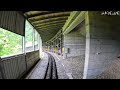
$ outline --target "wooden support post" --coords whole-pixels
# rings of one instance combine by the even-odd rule
[[[0,56],[0,68],[1,78],[4,79],[5,79],[3,69],[2,64],[2,60]]]

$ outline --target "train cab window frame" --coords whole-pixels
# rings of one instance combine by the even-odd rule
[[[34,28],[26,19],[25,24],[25,52],[30,52],[34,51]]]
[[[39,48],[39,35],[37,31],[38,30],[35,30],[34,37],[34,47],[35,51],[39,49],[38,46]]]
[[[0,27],[0,57],[3,58],[12,56],[16,55],[23,54],[23,36],[20,35],[12,32],[10,31]]]

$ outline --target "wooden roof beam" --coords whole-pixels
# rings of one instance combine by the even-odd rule
[[[24,15],[28,17],[34,15],[36,15],[49,12],[51,11],[27,11],[29,12],[25,12]]]
[[[29,18],[42,15],[53,13],[57,12],[55,11],[29,11],[31,12],[26,12],[25,15],[28,19]]]
[[[57,29],[61,29],[63,27],[53,27],[51,28],[41,28],[37,29],[38,31],[43,30],[48,30]]]
[[[46,26],[48,25],[57,24],[61,23],[60,24],[62,23],[65,24],[66,20],[61,20],[59,21],[50,22],[39,24],[33,26],[37,27]]]
[[[68,16],[60,16],[62,17],[58,17],[54,18],[55,17],[51,18],[42,20],[37,20],[39,21],[32,22],[32,24],[36,24],[40,23],[38,24],[48,22],[53,22],[59,20],[67,20],[68,18]]]
[[[53,33],[49,32],[46,33],[46,31],[44,32],[45,31],[41,31],[39,32],[43,32],[45,36],[49,34],[49,35],[53,35],[57,32],[51,32]]]
[[[70,12],[59,12],[57,13],[52,13],[44,15],[37,16],[29,18],[27,19],[29,20],[33,22],[33,21],[46,19],[55,17],[64,16],[68,15],[66,16],[70,15]]]
[[[36,27],[36,29],[40,29],[49,28],[61,27],[61,29],[64,24],[53,24],[55,25],[50,26],[52,25],[40,27]]]
[[[59,31],[57,30],[53,29],[55,30],[46,30],[46,31],[44,30],[40,30],[42,31],[46,33],[47,34],[49,33],[51,35],[56,33],[57,32]],[[48,32],[47,33],[45,32],[47,31]],[[59,30],[60,30],[60,29],[59,28]]]
[[[56,30],[61,29],[60,27],[58,28],[51,28],[41,29],[37,31],[43,31],[54,30],[52,31]]]

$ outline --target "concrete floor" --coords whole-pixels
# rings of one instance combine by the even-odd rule
[[[26,78],[27,79],[44,79],[45,73],[47,68],[48,60],[48,56],[45,52],[43,57],[33,69]]]

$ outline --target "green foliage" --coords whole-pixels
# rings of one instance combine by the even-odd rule
[[[33,28],[28,21],[26,21],[25,32],[25,38],[26,42],[30,42],[32,40]]]
[[[19,35],[8,31],[4,29],[0,28],[0,56],[4,56],[13,54],[17,54],[22,52],[22,36]],[[33,36],[32,38],[33,31],[33,28],[31,24],[27,21],[26,20],[25,29],[25,35],[26,47],[32,46],[32,40]],[[38,35],[36,31],[35,34],[35,45],[39,43],[37,41],[38,39]]]
[[[32,38],[33,31],[33,27],[27,20],[26,22],[25,31],[25,35],[26,47],[32,46],[32,40],[33,36]],[[35,32],[35,45],[39,43],[37,43],[38,39],[38,35],[36,31]]]
[[[0,29],[0,56],[3,56],[12,54],[16,54],[22,52],[22,36],[16,34],[8,31],[1,28]]]

